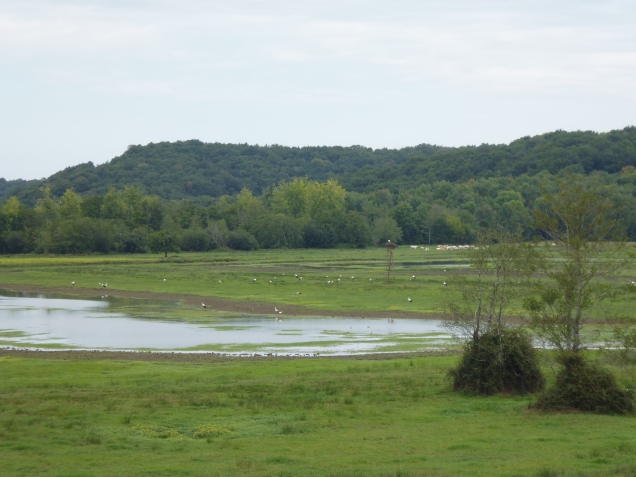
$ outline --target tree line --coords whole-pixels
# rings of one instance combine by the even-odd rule
[[[243,250],[262,248],[305,248],[362,247],[381,244],[389,240],[399,244],[466,244],[476,242],[479,230],[494,229],[518,233],[525,240],[546,236],[535,224],[534,217],[545,201],[558,188],[557,181],[567,175],[599,190],[615,208],[617,216],[629,239],[636,240],[636,169],[626,166],[619,174],[595,173],[586,176],[562,172],[556,176],[545,172],[532,176],[489,178],[454,183],[441,181],[394,193],[387,189],[368,192],[346,191],[336,180],[314,181],[304,178],[280,181],[277,185],[265,188],[258,196],[247,188],[234,195],[225,195],[211,200],[210,205],[202,205],[190,200],[166,200],[154,195],[145,195],[140,187],[110,188],[105,195],[81,195],[69,188],[58,197],[48,188],[43,189],[41,198],[31,207],[14,195],[0,202],[0,253],[142,253],[169,250],[206,251],[221,247]]]

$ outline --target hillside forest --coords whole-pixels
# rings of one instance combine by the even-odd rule
[[[533,218],[545,194],[555,191],[559,180],[581,180],[611,199],[629,239],[636,240],[636,132],[635,126],[607,133],[558,131],[534,137],[521,138],[509,144],[454,148],[425,145],[394,150],[354,147],[291,147],[214,144],[190,141],[132,146],[121,156],[99,166],[88,163],[68,168],[46,179],[7,181],[0,178],[0,253],[141,253],[171,250],[202,251],[223,247],[242,250],[261,248],[296,248],[365,247],[391,240],[400,244],[470,244],[481,227],[520,232],[526,240],[539,236]]]

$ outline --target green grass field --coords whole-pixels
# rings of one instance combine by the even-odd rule
[[[636,475],[636,420],[632,417],[586,415],[577,413],[545,414],[527,409],[533,396],[476,398],[457,395],[449,390],[445,375],[457,356],[384,360],[310,359],[203,363],[54,360],[0,357],[0,448],[2,476],[386,476],[565,476]],[[633,370],[617,370],[622,384],[636,386]]]
[[[76,288],[99,288],[99,283],[108,283],[109,290],[141,291],[218,297],[236,301],[253,301],[284,305],[297,305],[322,312],[343,311],[387,311],[425,313],[440,313],[447,302],[457,298],[457,290],[453,288],[453,281],[459,275],[469,272],[466,251],[424,251],[401,247],[395,251],[395,270],[393,282],[385,283],[386,250],[375,248],[359,250],[346,249],[324,250],[269,250],[253,252],[222,251],[198,254],[185,253],[165,259],[157,255],[87,256],[83,257],[11,256],[0,257],[0,283],[57,287],[65,287],[72,292],[71,281],[77,282]],[[636,293],[623,296],[608,306],[617,313],[629,313],[636,308]],[[636,264],[623,271],[620,281],[636,280]],[[302,280],[295,278],[296,273]]]
[[[235,360],[207,363],[88,360],[80,354],[65,360],[0,356],[0,476],[50,475],[55,476],[393,476],[636,476],[636,418],[573,413],[547,414],[527,409],[535,396],[471,398],[451,392],[445,375],[458,355],[397,358],[383,360],[342,358],[249,360]],[[458,274],[467,272],[464,252],[414,251],[403,246],[395,252],[395,281],[384,283],[385,250],[305,250],[182,254],[165,259],[158,256],[0,257],[0,283],[63,288],[72,293],[71,281],[77,281],[76,288],[98,289],[99,282],[108,282],[108,290],[222,297],[236,302],[247,301],[303,306],[316,312],[343,311],[438,313],[458,292],[452,285]],[[636,388],[634,368],[613,368],[622,386]],[[165,312],[175,319],[199,319],[193,304]],[[625,295],[610,305],[618,313],[633,312],[635,295]],[[636,280],[636,267],[630,267],[620,280]],[[552,369],[546,365],[543,372],[552,380]]]

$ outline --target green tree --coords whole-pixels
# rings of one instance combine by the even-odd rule
[[[61,197],[60,202],[60,206],[59,210],[61,218],[66,219],[74,219],[78,218],[82,216],[82,200],[80,196],[73,191],[73,189],[67,189],[63,196]]]
[[[393,210],[392,214],[398,225],[402,230],[404,242],[408,244],[417,243],[421,242],[421,234],[418,226],[416,214],[409,202],[400,202]]]
[[[620,254],[624,247],[625,241],[612,204],[607,198],[607,192],[604,188],[591,185],[582,178],[572,176],[558,182],[558,191],[544,196],[535,214],[536,226],[555,247],[543,247],[543,256],[539,264],[547,279],[538,281],[535,285],[538,297],[527,298],[524,304],[530,314],[532,329],[548,343],[560,350],[578,353],[584,346],[581,331],[599,309],[602,301],[617,294],[621,289],[610,280],[625,263]]]
[[[102,206],[102,216],[107,219],[122,220],[126,217],[126,203],[121,192],[116,190],[114,187],[110,187],[107,194],[104,196]]]
[[[373,244],[377,246],[385,244],[389,240],[394,243],[399,243],[402,239],[402,231],[393,217],[383,216],[385,217],[380,217],[375,220],[371,228],[371,237]]]

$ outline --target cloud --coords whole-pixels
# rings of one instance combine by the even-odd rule
[[[233,83],[237,89],[258,88],[262,72],[266,77],[280,67],[291,80],[300,78],[304,88],[312,88],[305,75],[325,70],[341,82],[341,89],[353,88],[351,79],[371,75],[386,77],[398,83],[441,81],[476,90],[505,91],[596,90],[629,94],[628,81],[634,77],[636,42],[631,24],[598,22],[594,12],[608,2],[587,2],[587,14],[574,23],[568,19],[576,2],[569,3],[570,8],[554,9],[552,16],[524,2],[397,2],[394,9],[387,9],[382,2],[343,2],[350,7],[337,9],[335,2],[326,1],[320,9],[315,3],[278,1],[99,3],[36,2],[0,13],[0,45],[4,56],[19,62],[51,82],[51,64],[70,74],[58,74],[57,78],[72,77],[92,90],[98,90],[90,76],[82,74],[86,64],[94,64],[101,77],[126,76],[126,82],[113,78],[111,86],[126,94],[184,94],[201,95],[201,81],[184,72],[207,78],[206,84]],[[170,77],[171,88],[130,88],[130,84],[152,83],[166,75]],[[292,96],[299,96],[293,87],[285,86]]]
[[[4,92],[0,121],[10,139],[0,150],[23,152],[23,144],[45,131],[51,134],[49,146],[58,141],[59,153],[39,151],[34,156],[79,157],[78,161],[97,160],[84,157],[82,147],[75,156],[66,154],[65,145],[76,138],[70,132],[83,128],[86,141],[108,142],[108,151],[117,151],[131,143],[190,136],[225,141],[249,141],[289,143],[356,143],[376,146],[417,144],[425,141],[450,144],[504,140],[553,128],[582,127],[608,128],[626,125],[633,118],[636,69],[636,13],[631,0],[439,0],[208,0],[0,0],[0,87]],[[62,132],[47,129],[53,124],[39,118],[53,118]],[[102,124],[99,128],[87,128],[91,121]]]

